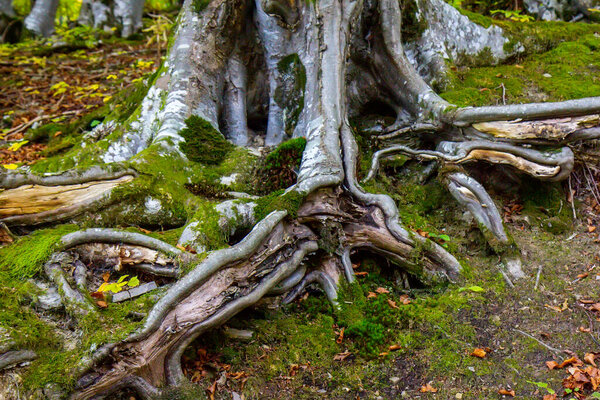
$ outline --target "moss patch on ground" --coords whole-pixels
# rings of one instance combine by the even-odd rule
[[[598,73],[600,69],[600,40],[598,36],[600,25],[590,24],[569,24],[569,29],[565,28],[565,34],[556,36],[550,28],[548,32],[553,39],[547,43],[542,34],[547,33],[545,29],[555,26],[563,27],[562,23],[546,23],[539,31],[541,43],[546,43],[540,50],[515,63],[484,67],[459,67],[449,74],[450,84],[447,90],[440,95],[445,99],[459,106],[477,106],[507,103],[516,103],[554,101],[596,96],[600,94],[600,79]],[[528,25],[538,27],[537,23],[525,23],[518,25],[526,33]],[[525,37],[535,37],[527,33]]]

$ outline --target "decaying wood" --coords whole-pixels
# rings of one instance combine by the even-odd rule
[[[82,212],[88,207],[93,204],[107,199],[113,189],[119,185],[132,181],[133,176],[125,176],[112,180],[94,181],[78,184],[56,186],[26,185],[0,192],[0,221],[12,225],[30,225],[69,217]]]
[[[539,141],[544,140],[558,142],[562,142],[575,132],[582,129],[597,127],[600,123],[600,115],[595,114],[579,117],[571,117],[556,119],[551,119],[536,121],[500,121],[476,123],[471,126],[481,132],[497,137],[519,141],[526,140],[535,140]]]

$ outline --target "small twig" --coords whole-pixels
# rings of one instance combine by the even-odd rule
[[[585,313],[587,316],[589,320],[589,334],[592,339],[596,344],[596,345],[600,347],[600,343],[593,334],[594,328],[592,315],[591,317],[590,313],[583,305],[579,304],[581,308]]]
[[[576,220],[577,218],[574,202],[574,195],[571,184],[571,176],[570,174],[568,179],[569,195],[571,202],[570,200],[573,215],[573,219]]]
[[[531,335],[525,332],[515,328],[513,328],[514,331],[523,335],[535,341],[550,351],[554,353],[562,353],[563,351],[564,350],[557,349],[545,343]]]
[[[25,123],[19,125],[11,129],[3,135],[7,137],[10,135],[18,133],[24,131],[37,122],[44,120],[57,118],[63,116],[70,115],[79,113],[77,111],[67,111],[57,115],[45,115],[39,116]]]
[[[502,89],[502,99],[503,105],[506,105],[506,89],[504,84],[502,82],[499,87]]]
[[[539,283],[542,270],[543,267],[544,266],[540,265],[537,272],[534,288],[534,290],[537,290],[538,288]]]

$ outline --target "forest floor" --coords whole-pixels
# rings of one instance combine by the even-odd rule
[[[280,306],[277,299],[266,299],[233,319],[223,328],[201,337],[185,354],[184,370],[205,397],[220,399],[259,399],[282,398],[307,399],[497,399],[503,396],[524,399],[582,398],[592,395],[600,379],[594,359],[600,352],[600,204],[599,167],[581,160],[569,184],[543,184],[524,179],[520,192],[492,194],[504,213],[506,227],[521,253],[525,278],[510,283],[505,279],[499,258],[484,241],[475,224],[467,218],[441,186],[435,182],[415,183],[410,174],[402,173],[412,165],[383,164],[383,174],[367,189],[391,194],[397,200],[405,224],[418,233],[436,239],[460,259],[466,269],[463,281],[431,288],[411,279],[407,288],[393,266],[375,256],[354,260],[359,284],[342,291],[342,313],[333,311],[318,288],[288,307]],[[27,135],[32,129],[49,122],[70,122],[103,106],[107,99],[157,68],[162,52],[146,37],[137,41],[106,40],[81,47],[65,46],[60,52],[38,45],[0,48],[0,113],[3,117],[0,136],[0,164],[10,169],[14,163],[32,163],[47,154],[48,143]],[[545,99],[553,99],[557,92],[535,84],[542,57],[558,47],[489,71],[475,68],[457,71],[456,79],[464,86],[447,92],[447,96],[483,95],[482,103],[498,103],[502,95],[495,85],[505,77],[509,100],[525,94],[547,92]],[[591,73],[600,69],[600,46],[586,46],[586,65],[574,65]],[[511,69],[532,72],[529,86],[513,87]],[[230,339],[231,328],[253,331],[251,340]],[[562,46],[581,55],[580,36],[567,39]],[[600,28],[582,27],[593,38]],[[338,327],[343,318],[350,322],[346,331]],[[578,72],[573,79],[585,78]],[[576,215],[573,219],[572,197]]]

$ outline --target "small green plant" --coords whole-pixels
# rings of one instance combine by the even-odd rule
[[[520,13],[523,11],[519,10],[500,10],[496,9],[498,10],[492,10],[489,12],[493,15],[497,15],[500,14],[504,16],[505,19],[511,20],[517,22],[528,22],[533,20],[534,18],[532,16]]]
[[[556,393],[553,389],[549,387],[548,383],[544,382],[540,382],[528,381],[527,382],[536,386],[541,389],[545,389],[551,395]]]
[[[483,292],[486,290],[479,286],[470,286],[468,287],[462,287],[458,289],[458,292],[468,291],[477,292]]]
[[[138,278],[135,276],[128,280],[125,279],[130,275],[124,275],[119,278],[117,282],[111,283],[105,282],[98,288],[97,292],[107,292],[118,293],[123,290],[124,286],[127,286],[131,288],[139,286],[140,282]]]

